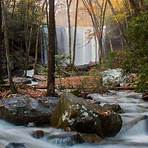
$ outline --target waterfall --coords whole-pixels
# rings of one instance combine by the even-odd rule
[[[96,45],[95,39],[96,38],[92,36],[91,39],[88,35],[88,32],[93,32],[93,28],[91,27],[78,27],[77,30],[76,50],[75,63],[76,66],[82,65],[86,65],[90,63],[90,62],[94,63],[99,61],[99,49],[95,47],[99,45]],[[57,26],[56,28],[57,46],[57,50],[58,54],[61,54],[67,56],[69,55],[69,41],[68,32],[68,28],[66,27]],[[41,63],[43,64],[47,64],[47,58],[48,40],[48,30],[46,25],[43,25],[41,28]],[[74,32],[74,27],[72,27],[70,32]],[[73,39],[74,37],[72,33],[72,35],[72,46],[73,44]]]

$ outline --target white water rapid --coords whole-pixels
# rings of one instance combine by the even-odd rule
[[[112,138],[108,138],[102,141],[99,145],[91,144],[81,144],[77,145],[69,146],[62,145],[62,141],[59,142],[57,138],[56,140],[44,138],[38,139],[33,138],[31,134],[32,134],[33,131],[41,129],[41,130],[49,133],[52,135],[53,133],[62,132],[62,130],[55,129],[51,128],[36,128],[30,127],[16,126],[8,123],[4,121],[0,120],[0,148],[3,148],[10,143],[24,143],[27,148],[63,148],[67,147],[76,148],[147,148],[148,146],[148,103],[141,100],[141,94],[136,93],[131,91],[112,91],[109,93],[104,95],[96,94],[91,94],[91,95],[96,101],[100,101],[102,103],[100,104],[109,103],[118,103],[123,108],[124,112],[125,113],[121,114],[123,121],[124,122],[123,127],[117,136]]]

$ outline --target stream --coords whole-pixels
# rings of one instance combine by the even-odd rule
[[[0,120],[0,148],[4,148],[10,143],[24,143],[26,147],[27,148],[61,148],[65,147],[80,148],[93,148],[91,147],[98,148],[147,148],[148,146],[148,103],[141,100],[141,94],[133,92],[134,91],[110,91],[110,93],[102,95],[98,94],[90,94],[93,99],[97,101],[100,101],[101,104],[107,103],[114,104],[112,103],[117,103],[121,106],[125,113],[121,114],[123,121],[123,126],[121,130],[116,137],[104,139],[99,145],[93,144],[89,144],[87,143],[70,146],[63,145],[63,141],[59,139],[48,139],[46,138],[36,139],[32,137],[31,133],[36,130],[42,130],[51,134],[63,132],[63,131],[59,129],[49,128],[38,128],[32,127],[16,126],[6,122],[2,120]],[[67,139],[62,139],[65,140],[69,140]],[[18,148],[22,148],[24,147],[20,147]]]

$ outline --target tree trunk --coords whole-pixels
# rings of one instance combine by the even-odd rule
[[[144,10],[144,0],[140,0],[139,5],[140,9],[143,10]]]
[[[33,29],[31,25],[28,41],[28,45],[27,52],[27,57],[26,61],[27,63],[26,67],[27,69],[25,70],[28,70],[30,58],[30,51],[31,47],[32,33]]]
[[[2,43],[2,5],[1,4],[2,2],[0,0],[0,47]]]
[[[92,22],[94,35],[95,35],[96,49],[96,64],[98,60],[98,59],[101,55],[102,51],[101,53],[99,46],[100,48],[100,38],[98,34],[99,32],[100,27],[99,22],[99,21],[95,15],[95,14],[92,7],[91,1],[86,0],[82,0],[82,1],[88,12],[88,13],[90,16]],[[97,0],[97,5],[99,8],[100,10],[102,8]],[[91,4],[91,8],[90,6]]]
[[[67,13],[68,25],[69,41],[69,53],[70,63],[71,66],[72,62],[72,58],[71,45],[71,40],[72,42],[71,37],[71,26],[70,13],[70,7],[72,0],[66,0],[67,9]]]
[[[32,26],[33,28],[32,23],[30,29],[29,27],[29,21],[30,17],[29,13],[30,9],[30,1],[28,0],[27,3],[26,14],[25,29],[24,27],[25,31],[25,40],[26,54],[25,69],[25,76],[27,76],[27,72],[29,65],[29,60],[30,50],[31,44],[32,30]]]
[[[110,51],[113,52],[114,51],[112,43],[112,39],[110,37],[109,41],[110,47]]]
[[[56,47],[55,42],[56,44],[55,39],[55,31],[56,33],[55,28],[56,30],[55,25],[55,15],[54,11],[55,13],[54,4],[54,0],[49,0],[49,13],[48,17],[49,15],[48,24],[48,39],[49,43],[48,56],[48,73],[47,88],[47,95],[50,96],[54,96],[55,94],[55,49]]]
[[[0,51],[1,49],[3,36],[2,29],[2,2],[0,0]],[[1,69],[1,65],[0,67]],[[0,55],[1,56],[1,53]],[[1,57],[0,58],[1,60]]]
[[[139,9],[136,4],[137,3],[133,0],[129,0],[130,9],[131,9],[134,15],[138,14],[139,13]]]
[[[123,30],[122,25],[119,20],[115,17],[116,22],[117,22],[120,34],[121,34],[125,44],[128,45],[128,41],[125,35]],[[116,13],[111,2],[111,0],[107,0],[111,10],[114,16],[116,16]]]
[[[101,26],[101,32],[100,39],[101,43],[100,43],[102,54],[101,55],[105,57],[106,56],[105,49],[103,47],[103,42],[102,44],[103,40],[103,34],[105,22],[105,18],[107,5],[107,0],[104,2],[104,8],[102,12]],[[101,60],[100,63],[101,65]],[[100,57],[100,59],[101,59],[101,58]]]
[[[0,0],[0,83],[2,81],[3,73],[3,63],[2,65],[3,61],[3,60],[2,56],[3,58],[2,54],[3,56],[2,49],[2,9],[1,5],[2,7],[1,2]]]
[[[39,37],[40,29],[40,25],[38,25],[37,33],[36,40],[35,53],[35,57],[34,64],[33,68],[36,75],[36,68],[38,57],[38,49]]]
[[[74,68],[75,61],[76,47],[77,31],[77,22],[78,14],[78,10],[79,0],[76,0],[76,4],[75,15],[75,22],[74,35],[73,49],[73,54],[72,65]]]
[[[10,56],[9,46],[8,37],[8,29],[7,31],[8,27],[7,29],[6,18],[6,14],[5,9],[4,2],[2,2],[2,19],[4,31],[4,45],[6,53],[7,67],[8,77],[10,85],[10,88],[12,93],[16,93],[17,92],[15,86],[13,82],[11,71],[10,59],[9,55]]]

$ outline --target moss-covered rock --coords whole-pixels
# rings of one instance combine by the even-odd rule
[[[88,102],[82,98],[77,97],[71,94],[67,93],[62,96],[61,97],[55,111],[54,112],[51,119],[51,124],[56,127],[58,128],[62,128],[66,129],[68,127],[72,128],[70,129],[72,130],[84,133],[95,133],[102,137],[107,136],[113,136],[117,134],[120,130],[122,126],[122,121],[121,116],[111,111],[104,109],[102,106],[93,104],[89,102]]]

